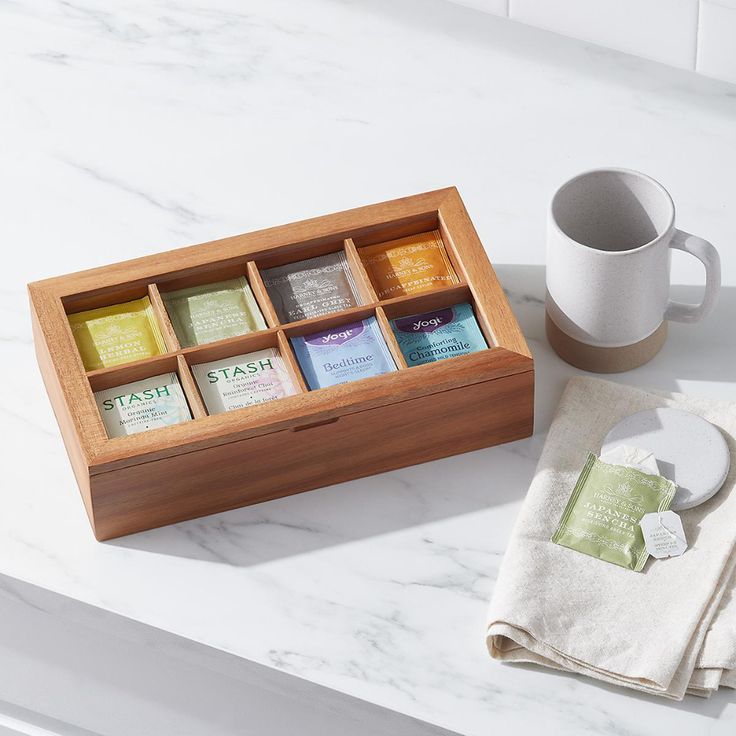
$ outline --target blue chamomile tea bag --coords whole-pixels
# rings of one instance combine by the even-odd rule
[[[391,325],[400,348],[408,366],[415,366],[433,362],[482,350],[488,347],[469,303],[462,303],[451,307],[421,314],[398,318],[391,321]]]
[[[292,338],[291,342],[308,385],[311,390],[323,388],[383,374],[397,369],[374,316],[364,320],[304,336]]]

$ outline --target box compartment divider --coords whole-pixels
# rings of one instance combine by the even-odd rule
[[[306,393],[309,391],[300,366],[289,341],[285,333],[280,329],[277,334],[279,349],[285,364],[291,376],[301,393]]]
[[[164,354],[125,364],[90,371],[86,374],[93,392],[99,391],[123,385],[150,377],[166,373],[177,372],[178,368],[177,356],[173,354]]]
[[[279,325],[279,319],[269,297],[258,268],[257,264],[253,261],[248,261],[247,268],[248,280],[256,300],[267,324],[270,329]]]
[[[177,362],[179,378],[194,419],[200,419],[209,416],[205,406],[193,375],[187,362],[182,354],[177,355]]]
[[[189,365],[204,363],[268,348],[278,347],[277,334],[277,328],[270,328],[262,331],[253,332],[201,345],[184,348],[180,351]]]
[[[389,321],[382,307],[377,307],[376,312],[376,318],[386,343],[394,359],[396,366],[399,370],[407,369],[408,367],[394,334]]]
[[[345,252],[349,267],[357,289],[364,305],[368,305],[377,303],[378,299],[369,277],[360,257],[357,252],[356,246],[350,237],[344,241]]]
[[[154,314],[168,352],[177,352],[180,348],[180,344],[157,286],[154,282],[148,285],[148,293]]]

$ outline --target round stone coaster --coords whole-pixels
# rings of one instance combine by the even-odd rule
[[[701,417],[686,411],[669,408],[660,408],[635,413],[623,419],[608,432],[601,449],[601,455],[621,445],[627,445],[643,449],[653,453],[659,467],[660,474],[676,483],[678,490],[671,506],[674,511],[689,509],[710,499],[722,486],[728,473],[730,465],[730,455],[725,439],[716,427]]]

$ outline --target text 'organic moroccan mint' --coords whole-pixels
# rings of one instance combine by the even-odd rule
[[[95,397],[108,437],[112,438],[130,435],[150,430],[174,425],[192,419],[191,413],[176,373],[169,373],[144,379],[127,384],[96,392]]]

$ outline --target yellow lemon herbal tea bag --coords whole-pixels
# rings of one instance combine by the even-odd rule
[[[85,368],[88,371],[122,364],[158,355],[166,351],[162,337],[154,316],[148,296],[136,300],[68,315],[70,326]]]
[[[360,255],[379,299],[384,299],[433,290],[456,284],[459,280],[450,262],[439,231],[433,231],[360,248]]]

